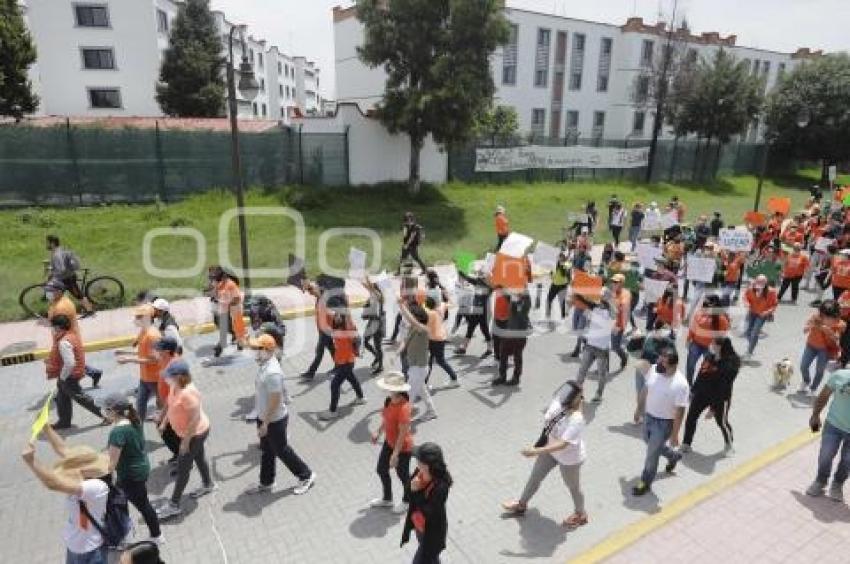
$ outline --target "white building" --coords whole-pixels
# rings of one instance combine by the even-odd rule
[[[163,55],[169,44],[169,33],[182,0],[97,0],[80,2],[72,0],[21,0],[24,15],[37,47],[38,59],[30,70],[31,80],[40,99],[39,115],[85,116],[161,116],[162,112],[155,99],[155,88]],[[285,54],[277,47],[248,35],[246,39],[247,54],[253,65],[261,90],[252,102],[239,99],[239,117],[289,121],[295,113],[310,114],[320,111],[322,100],[319,91],[319,70],[313,62]],[[222,40],[223,54],[228,52],[229,33],[233,24],[219,10],[213,12]],[[243,54],[237,32],[234,53],[237,72]]]
[[[645,84],[636,77],[647,76],[646,71],[661,54],[666,41],[666,23],[649,26],[640,18],[631,18],[622,26],[587,21],[505,7],[504,13],[511,25],[511,38],[507,45],[497,50],[491,60],[491,71],[496,86],[495,103],[516,108],[522,133],[542,137],[563,138],[567,135],[584,138],[639,139],[650,137],[654,116],[653,103],[638,103],[636,90]],[[369,69],[357,57],[356,48],[363,40],[363,27],[356,17],[356,8],[336,8],[333,12],[334,21],[337,97],[338,102],[357,102],[365,112],[382,98],[386,76],[382,69]],[[710,57],[722,47],[740,60],[748,60],[753,72],[766,76],[766,90],[773,88],[779,77],[805,58],[818,55],[804,48],[790,54],[736,46],[736,36],[721,37],[716,31],[694,35],[684,28],[674,34],[675,41],[684,44],[692,57]],[[757,123],[746,135],[754,142],[759,136]]]

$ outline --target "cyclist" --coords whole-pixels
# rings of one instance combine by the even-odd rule
[[[77,272],[80,268],[80,260],[72,250],[61,247],[59,237],[50,234],[46,238],[47,249],[50,253],[50,258],[47,262],[48,273],[48,281],[59,281],[82,304],[84,311],[82,317],[87,317],[94,314],[94,310],[90,301],[84,294],[78,283]]]

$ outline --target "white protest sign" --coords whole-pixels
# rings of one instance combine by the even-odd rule
[[[639,243],[636,248],[636,255],[640,264],[642,269],[656,270],[656,259],[662,257],[662,249],[646,243]]]
[[[730,229],[721,229],[719,233],[719,244],[720,248],[737,252],[749,252],[753,244],[753,236],[751,232],[745,229]]]
[[[522,258],[533,242],[533,239],[519,233],[511,232],[502,244],[499,250],[500,253],[513,258]]]
[[[815,243],[814,249],[817,251],[827,252],[828,249],[836,240],[823,237],[819,237]]]
[[[351,271],[357,272],[361,272],[365,271],[366,267],[367,254],[363,251],[354,247],[351,247],[349,253],[349,262]]]
[[[648,209],[645,213],[645,217],[641,224],[641,231],[655,231],[660,230],[663,228],[661,215],[659,210],[655,209]]]
[[[587,332],[585,336],[590,343],[596,342],[605,341],[610,342],[611,334],[614,328],[615,320],[609,316],[600,309],[596,308],[591,312]]]
[[[541,270],[548,271],[554,270],[556,264],[560,253],[559,249],[553,246],[547,244],[539,240],[531,258],[534,265],[541,269]]]
[[[487,253],[484,260],[481,270],[484,275],[488,276],[491,274],[495,264],[495,258],[496,258],[495,254]]]
[[[664,229],[668,229],[679,224],[678,215],[677,211],[673,210],[664,215],[661,219],[661,224]]]
[[[713,281],[716,268],[716,262],[714,258],[709,258],[697,257],[692,255],[687,257],[687,280],[709,283]]]
[[[644,292],[643,296],[646,303],[653,303],[658,301],[661,297],[669,284],[669,282],[664,280],[656,280],[647,278],[643,280]]]
[[[370,277],[370,281],[374,284],[386,295],[392,290],[392,280],[388,275],[386,271],[382,271],[381,273],[375,276]]]

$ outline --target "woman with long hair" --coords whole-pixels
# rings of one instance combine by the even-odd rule
[[[103,400],[103,415],[112,425],[108,438],[109,470],[117,473],[117,485],[125,494],[129,502],[133,504],[144,519],[150,534],[150,540],[157,543],[163,542],[158,517],[149,499],[146,484],[150,471],[150,463],[146,453],[142,422],[134,408],[122,393],[112,393]]]
[[[728,454],[732,452],[733,434],[728,419],[728,415],[732,397],[733,385],[741,366],[741,361],[728,337],[720,337],[713,340],[704,358],[698,375],[692,387],[692,396],[686,418],[684,438],[681,451],[689,453],[699,417],[706,408],[710,409],[723,436],[725,445],[724,453]]]
[[[445,549],[448,525],[446,513],[446,501],[453,482],[444,459],[442,449],[435,443],[427,442],[413,449],[412,455],[417,459],[417,466],[411,478],[410,487],[410,502],[403,530],[401,543],[403,547],[408,541],[413,530],[419,542],[419,546],[414,556],[412,564],[440,564],[439,555]]]
[[[555,467],[559,467],[564,482],[570,492],[574,505],[574,512],[562,522],[569,529],[575,529],[587,523],[588,519],[584,504],[584,496],[580,484],[580,469],[586,457],[586,452],[583,436],[585,421],[582,411],[583,393],[581,385],[574,381],[567,381],[564,392],[553,399],[544,417],[544,429],[534,446],[522,450],[522,456],[535,458],[534,466],[519,500],[502,503],[504,510],[510,514],[521,515],[526,512],[529,501],[539,489],[541,483]]]

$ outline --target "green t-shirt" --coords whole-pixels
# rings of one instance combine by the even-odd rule
[[[832,399],[827,416],[827,421],[834,426],[846,433],[850,433],[850,370],[845,369],[838,370],[831,374],[827,382],[827,386],[832,390]]]
[[[146,481],[150,471],[150,464],[145,449],[144,436],[142,430],[132,424],[121,424],[113,427],[108,438],[108,444],[122,449],[116,470],[119,481],[123,480],[136,481]]]

